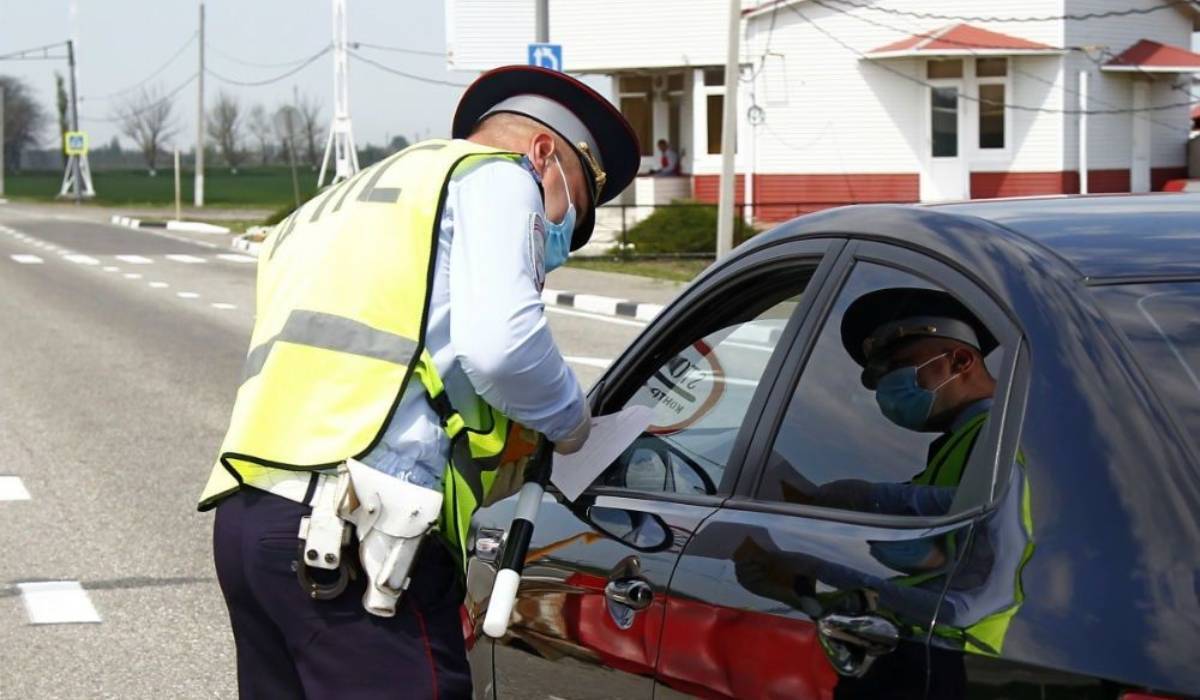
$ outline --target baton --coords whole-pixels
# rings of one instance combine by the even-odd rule
[[[508,532],[500,560],[500,568],[496,575],[483,625],[483,633],[496,640],[506,634],[537,515],[551,471],[553,452],[553,443],[543,437],[529,463],[512,522]]]

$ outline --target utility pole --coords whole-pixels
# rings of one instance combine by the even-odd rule
[[[198,208],[204,206],[204,165],[205,131],[204,88],[205,64],[205,14],[204,1],[200,0],[199,5],[199,29],[198,33],[199,45],[199,67],[197,77],[198,88],[197,105],[197,132],[195,154],[194,194],[194,206]]]
[[[716,258],[720,259],[732,250],[735,208],[735,166],[737,103],[740,69],[738,61],[741,13],[741,0],[730,0],[729,11],[727,57],[724,74],[724,91],[721,147],[722,163],[718,215]]]
[[[541,43],[549,43],[549,0],[536,0],[536,16],[535,20],[536,36],[536,42]]]
[[[94,197],[94,192],[86,152],[82,154],[73,154],[69,156],[60,192],[59,197],[73,196],[77,203],[81,202],[84,197]],[[74,39],[70,39],[66,42],[67,48],[70,100],[70,115],[71,131],[79,132],[79,119],[77,99],[77,89],[76,66],[74,50]]]
[[[346,0],[332,0],[334,72],[334,113],[317,182],[318,189],[322,186],[332,153],[334,165],[334,172],[330,184],[349,178],[359,171],[359,165],[351,127],[348,94],[348,68]]]
[[[5,168],[5,151],[4,144],[5,140],[4,125],[5,105],[4,101],[5,97],[4,87],[0,84],[0,197],[3,197],[5,184],[4,182]]]
[[[1088,98],[1088,70],[1080,70],[1079,75],[1079,141],[1078,145],[1079,153],[1079,172],[1080,194],[1087,194],[1089,190],[1088,173],[1088,126],[1087,122]]]

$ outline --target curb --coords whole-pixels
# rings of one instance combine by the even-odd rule
[[[626,317],[649,322],[663,310],[663,305],[635,302],[623,299],[587,294],[580,294],[545,288],[540,296],[545,303],[574,308],[583,311],[600,314]]]
[[[160,228],[168,230],[185,231],[197,233],[222,234],[231,232],[229,228],[200,222],[182,221],[171,220],[167,221],[145,221],[129,217],[113,215],[110,220],[112,224],[123,226],[136,229],[141,228]]]

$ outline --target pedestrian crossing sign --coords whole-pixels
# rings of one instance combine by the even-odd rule
[[[86,132],[80,131],[69,131],[64,133],[64,152],[70,156],[76,156],[85,155],[88,150],[88,140]]]

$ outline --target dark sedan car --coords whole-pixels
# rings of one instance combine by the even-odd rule
[[[1175,194],[987,201],[929,207],[855,206],[802,217],[757,237],[697,279],[617,360],[590,393],[594,414],[606,414],[636,403],[653,409],[654,423],[576,502],[550,490],[541,509],[508,636],[494,643],[479,632],[513,498],[481,510],[475,518],[465,617],[478,696],[513,698],[1112,698],[1181,697],[1200,693],[1200,195]],[[921,365],[953,367],[936,389],[905,378],[924,371],[896,350],[922,338],[949,344]],[[970,397],[951,412],[946,396]]]

